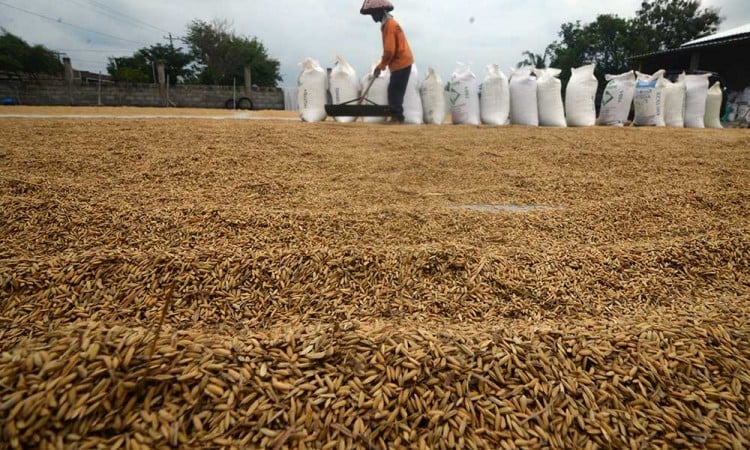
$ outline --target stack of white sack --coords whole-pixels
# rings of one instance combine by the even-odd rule
[[[636,92],[634,102],[635,116],[633,126],[650,126],[665,127],[665,116],[664,112],[665,104],[665,96],[664,70],[660,70],[652,75],[649,75],[637,72]]]
[[[676,82],[672,82],[666,79],[664,80],[665,88],[665,123],[667,127],[673,127],[680,128],[684,127],[684,119],[686,96],[686,89],[685,74],[681,73]]]
[[[710,74],[703,74],[699,75],[690,75],[686,76],[686,85],[687,93],[686,98],[685,121],[685,127],[690,128],[705,128],[705,118]]]
[[[333,104],[341,104],[358,99],[360,91],[360,84],[357,77],[356,72],[342,57],[337,56],[335,66],[331,72],[330,77],[330,86],[329,88]],[[336,116],[335,119],[338,122],[342,122],[346,123],[355,121],[357,117]]]
[[[704,119],[705,128],[715,128],[719,129],[724,127],[721,124],[721,106],[723,98],[723,92],[719,81],[717,81],[708,91],[707,96],[706,109]]]
[[[362,78],[362,86],[367,86],[372,80],[372,84],[367,94],[367,98],[366,99],[378,105],[388,105],[388,87],[390,80],[390,71],[387,69],[381,72],[379,76],[373,80],[373,73],[376,65],[372,65],[367,75]],[[386,117],[364,117],[363,120],[366,123],[380,123],[385,122]]]
[[[446,116],[446,102],[444,85],[443,81],[433,68],[428,67],[425,78],[420,88],[420,93],[424,114],[424,123],[429,124],[440,125],[444,123]]]
[[[510,120],[512,124],[531,126],[539,126],[538,101],[537,80],[532,74],[533,68],[529,66],[525,66],[517,69],[511,69],[511,78],[509,83],[510,97]]]
[[[605,77],[608,82],[603,94],[598,122],[598,125],[622,127],[628,120],[632,105],[635,93],[636,77],[633,71],[629,71],[619,75],[613,75],[607,74]]]
[[[407,86],[403,105],[404,111],[405,123],[418,125],[423,123],[423,109],[419,89],[419,76],[416,64],[413,64],[411,68],[411,72]]]
[[[471,70],[469,65],[459,63],[458,67],[453,73],[449,85],[449,90],[452,120],[453,124],[463,124],[480,125],[480,110],[478,86],[477,78]]]
[[[596,125],[596,114],[595,99],[598,86],[598,81],[595,75],[595,65],[591,64],[576,68],[571,69],[571,77],[566,88],[565,109],[568,126],[575,127],[586,127]]]
[[[480,92],[480,106],[481,120],[483,124],[492,125],[508,125],[510,116],[510,96],[509,83],[508,79],[497,64],[492,64],[487,67],[487,74],[481,85]]]
[[[318,62],[310,58],[306,58],[301,64],[302,70],[298,78],[298,85],[297,100],[301,118],[304,122],[317,122],[324,121],[327,115],[325,109],[327,98],[327,78],[326,71],[320,66]]]
[[[539,125],[546,127],[567,127],[565,114],[565,110],[562,98],[562,84],[559,78],[561,69],[549,68],[547,69],[534,69],[534,73],[537,77],[538,97],[538,109]]]

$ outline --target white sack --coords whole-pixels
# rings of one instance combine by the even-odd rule
[[[446,99],[444,85],[443,81],[439,75],[435,72],[433,68],[428,67],[425,79],[420,88],[420,94],[422,102],[425,123],[430,124],[440,125],[444,123],[446,115]]]
[[[662,127],[666,125],[664,119],[664,109],[665,103],[663,69],[651,75],[637,73],[636,92],[634,100],[635,114],[633,125],[638,126],[657,126]]]
[[[686,78],[686,87],[687,91],[685,117],[685,127],[690,128],[705,128],[705,117],[709,83],[709,74],[704,74],[700,75],[688,75]]]
[[[479,86],[476,75],[471,71],[470,65],[459,63],[458,67],[453,73],[448,89],[450,95],[451,109],[451,115],[453,119],[453,123],[457,125],[479,125]]]
[[[520,125],[535,126],[539,126],[538,105],[537,80],[532,75],[532,67],[526,66],[518,69],[512,69],[512,75],[509,83],[510,97],[510,117],[511,123]]]
[[[595,65],[592,64],[571,69],[572,74],[567,86],[566,91],[565,111],[567,118],[567,125],[574,127],[583,127],[596,125],[596,116],[595,99],[598,86],[598,81],[594,75],[595,69]]]
[[[612,75],[608,74],[604,77],[608,82],[603,94],[598,122],[599,125],[612,126],[624,126],[628,119],[635,94],[636,77],[634,71],[629,71],[619,75]]]
[[[386,67],[374,81],[367,94],[366,99],[371,101],[379,105],[388,105],[388,87],[390,80],[390,72]],[[361,83],[363,91],[373,78],[373,72],[376,66],[377,65],[373,65],[367,74],[362,78]],[[365,123],[381,123],[386,121],[386,117],[368,117],[370,116],[362,118]],[[371,104],[368,102],[364,102],[364,104]]]
[[[724,128],[721,124],[720,117],[721,106],[723,98],[723,93],[720,82],[716,82],[708,91],[706,109],[704,119],[706,129],[707,128]]]
[[[667,127],[675,127],[680,128],[684,127],[684,117],[686,93],[685,73],[681,74],[676,82],[672,82],[666,79],[664,80],[665,88],[665,123]]]
[[[510,98],[509,83],[508,79],[497,64],[487,65],[487,74],[481,86],[480,105],[481,122],[488,125],[505,125],[509,123],[510,107]]]
[[[355,71],[352,66],[347,63],[342,57],[337,56],[335,66],[331,72],[330,77],[330,85],[329,89],[332,99],[333,104],[341,104],[359,98],[360,85]],[[334,118],[338,122],[352,122],[356,120],[356,117],[337,117]]]
[[[325,105],[327,101],[327,78],[326,71],[314,60],[309,58],[301,63],[303,69],[298,78],[298,84],[297,101],[300,113],[301,119],[306,122],[315,122],[324,121],[327,115],[325,109]]]
[[[558,77],[561,73],[561,69],[548,68],[550,69],[533,69],[537,77],[538,97],[538,105],[539,125],[551,127],[566,127],[565,109],[562,98],[562,84]]]
[[[480,110],[478,86],[477,78],[471,70],[469,65],[459,63],[459,67],[453,72],[449,85],[449,92],[450,96],[452,120],[454,124],[463,124],[480,125]]]
[[[416,64],[413,64],[411,68],[411,72],[407,86],[403,105],[404,111],[405,123],[412,124],[423,124],[423,109],[419,89],[419,85],[418,72]]]

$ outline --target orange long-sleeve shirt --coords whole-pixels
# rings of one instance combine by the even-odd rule
[[[391,72],[397,71],[411,66],[414,62],[413,56],[404,32],[398,23],[393,18],[389,17],[381,27],[383,42],[383,55],[380,64],[377,66],[382,70],[389,66]]]

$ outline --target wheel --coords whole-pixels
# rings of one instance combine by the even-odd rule
[[[235,101],[232,99],[228,99],[225,103],[225,109],[235,109]]]
[[[247,110],[251,110],[253,109],[253,105],[252,100],[246,97],[242,97],[244,98],[240,98],[237,102],[237,109]]]

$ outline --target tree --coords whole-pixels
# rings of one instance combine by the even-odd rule
[[[140,56],[136,55],[129,57],[110,57],[107,67],[107,71],[111,76],[113,81],[117,82],[138,83],[146,83],[154,81],[153,72],[150,62],[147,61]]]
[[[63,72],[63,66],[55,53],[43,46],[39,45],[31,46],[21,38],[10,33],[3,29],[0,38],[0,71],[4,71],[13,73],[17,75],[26,74],[36,79],[40,74],[59,75]]]
[[[628,57],[632,55],[634,50],[633,31],[628,21],[615,15],[600,15],[594,22],[582,26],[580,22],[562,24],[560,34],[561,40],[552,43],[547,50],[551,55],[551,66],[563,69],[563,81],[566,81],[570,68],[577,67],[585,64],[596,63],[596,75],[602,80],[606,73],[619,73],[627,71],[630,67]]]
[[[547,51],[542,55],[534,53],[533,51],[527,50],[522,53],[525,59],[517,63],[517,67],[530,66],[541,69],[547,68],[547,61],[549,56],[549,52]]]
[[[594,62],[597,67],[596,73],[600,81],[600,88],[603,88],[604,74],[609,73],[615,74],[625,72],[631,68],[628,58],[636,55],[678,47],[688,41],[716,31],[721,19],[715,9],[701,9],[699,0],[645,0],[633,19],[626,19],[613,15],[599,15],[593,23],[583,24],[579,21],[562,24],[559,34],[560,39],[549,45],[545,52],[550,54],[550,66],[563,69],[561,78],[565,84],[569,77],[571,68]]]
[[[701,0],[652,0],[643,2],[632,23],[634,30],[638,32],[646,42],[647,51],[658,51],[676,48],[694,39],[715,33],[722,20],[717,9],[709,8],[701,9]]]
[[[112,77],[112,81],[116,81],[126,83],[143,83],[154,82],[150,64],[141,57],[135,56],[126,56],[119,58],[110,57],[107,66],[107,71]],[[146,68],[148,65],[148,72]]]
[[[157,44],[149,47],[141,48],[130,57],[124,57],[118,58],[110,57],[107,69],[114,81],[140,83],[156,82],[154,78],[154,65],[160,61],[165,64],[165,71],[170,83],[175,85],[181,79],[187,79],[192,77],[192,72],[189,67],[192,57],[181,49],[168,45]]]
[[[192,61],[192,57],[180,48],[175,48],[171,45],[157,44],[147,48],[140,49],[137,53],[145,59],[149,61],[157,62],[162,61],[165,65],[165,71],[171,85],[172,84],[177,84],[180,79],[184,80],[192,77],[193,73],[189,66]]]
[[[198,82],[222,85],[231,85],[235,79],[239,82],[244,82],[244,68],[248,65],[251,69],[254,85],[275,87],[281,79],[279,70],[280,64],[278,60],[270,58],[264,45],[255,36],[251,39],[234,34],[226,20],[209,23],[199,20],[195,20],[189,25],[187,35],[183,40],[189,46],[195,62],[193,67],[197,74]]]

